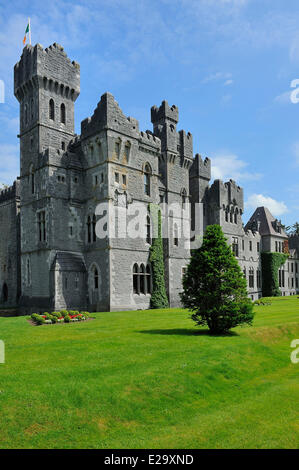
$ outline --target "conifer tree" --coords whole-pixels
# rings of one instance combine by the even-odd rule
[[[183,279],[183,290],[181,297],[183,305],[192,312],[192,319],[199,325],[207,325],[213,335],[226,332],[232,328],[244,323],[251,324],[254,316],[252,301],[248,298],[246,281],[238,263],[219,225],[209,225],[206,230],[201,247],[193,252],[191,259]]]

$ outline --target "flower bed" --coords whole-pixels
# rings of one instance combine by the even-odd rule
[[[73,322],[84,321],[89,318],[89,313],[87,312],[70,311],[64,310],[59,311],[61,312],[53,312],[51,313],[45,312],[42,314],[33,313],[31,316],[31,320],[37,325],[49,324],[62,323],[68,323]]]

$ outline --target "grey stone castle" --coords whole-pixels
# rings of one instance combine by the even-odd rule
[[[97,237],[96,228],[98,218],[96,207],[104,201],[109,211],[116,206],[127,207],[136,202],[184,206],[193,203],[187,219],[177,221],[170,213],[162,223],[167,225],[167,236],[163,238],[166,288],[171,307],[178,306],[182,275],[190,257],[190,234],[182,237],[178,227],[190,226],[194,240],[199,240],[208,224],[220,224],[240,264],[248,283],[248,292],[253,300],[262,296],[262,280],[260,255],[262,251],[284,252],[289,245],[290,257],[278,274],[282,295],[292,295],[299,292],[298,284],[299,280],[298,265],[299,237],[288,238],[279,221],[264,207],[258,207],[245,227],[242,222],[243,206],[243,190],[232,180],[225,183],[217,179],[211,186],[211,161],[193,153],[192,134],[177,129],[179,115],[178,108],[163,101],[160,107],[153,106],[151,110],[152,131],[140,132],[137,119],[126,117],[110,93],[103,94],[92,116],[81,123],[81,135],[74,135],[74,104],[80,92],[80,68],[78,63],[70,61],[61,46],[56,43],[45,49],[40,45],[26,46],[14,70],[14,93],[20,104],[20,176],[11,187],[0,192],[0,307],[16,307],[22,312],[53,310],[66,308],[102,311],[150,308],[152,274],[149,259],[152,231],[150,216],[146,220],[146,236],[137,238],[117,237],[110,234],[104,238]]]

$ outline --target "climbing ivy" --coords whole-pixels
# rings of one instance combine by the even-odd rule
[[[284,264],[288,258],[288,254],[284,253],[261,252],[261,256],[262,266],[262,270],[263,288],[262,286],[263,297],[280,296],[278,273],[280,266]]]
[[[152,218],[153,230],[153,237],[152,244],[150,248],[150,255],[149,260],[151,264],[152,268],[153,282],[153,286],[151,298],[151,306],[153,309],[168,308],[169,305],[165,285],[164,261],[163,252],[162,229],[162,224],[161,211],[158,205],[150,204],[149,207]]]

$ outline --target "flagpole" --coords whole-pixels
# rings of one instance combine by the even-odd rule
[[[30,18],[28,18],[29,30],[29,43],[31,46],[31,31]]]

